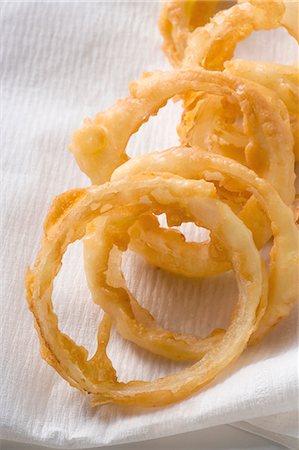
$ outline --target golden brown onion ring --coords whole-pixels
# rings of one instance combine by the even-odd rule
[[[177,147],[163,152],[152,153],[130,160],[115,171],[112,178],[114,180],[130,177],[146,170],[156,172],[167,172],[191,179],[199,179],[203,178],[209,181],[215,181],[224,187],[228,184],[228,190],[232,180],[238,183],[240,190],[247,190],[254,195],[261,205],[270,220],[274,239],[271,254],[268,306],[259,326],[251,340],[253,342],[259,339],[282,318],[289,314],[291,308],[298,295],[298,253],[299,249],[298,234],[294,221],[292,210],[284,204],[279,195],[271,185],[244,166],[230,159],[197,149]],[[194,268],[188,274],[185,270],[184,259],[188,257],[189,247],[195,256],[192,246],[202,247],[207,245],[207,243],[190,244],[182,239],[175,241],[175,245],[169,246],[172,237],[155,229],[152,235],[147,235],[142,239],[135,233],[136,239],[132,240],[131,247],[144,255],[151,262],[183,275],[197,276],[196,259],[193,260]],[[148,249],[148,243],[152,247],[149,253]],[[176,259],[176,266],[171,264]],[[179,269],[182,261],[182,270]]]
[[[219,70],[223,69],[224,62],[232,57],[238,40],[243,39],[256,29],[270,29],[282,25],[298,40],[298,6],[278,0],[253,0],[245,1],[239,0],[239,4],[219,13],[205,26],[191,29],[184,18],[184,2],[176,9],[176,2],[170,1],[162,12],[162,23],[169,16],[174,44],[180,47],[179,58],[177,54],[175,66],[197,67],[200,65],[209,69]],[[193,93],[185,97],[185,112],[179,130],[182,144],[204,146],[216,152],[233,158],[242,163],[246,163],[242,149],[246,143],[246,138],[238,126],[238,115],[234,109],[234,105],[216,96]],[[284,66],[267,65],[256,67],[244,61],[243,75],[235,70],[235,75],[244,77],[260,83],[279,92],[287,103],[295,142],[294,150],[297,161],[299,157],[298,95],[298,71],[294,68],[290,77],[290,66],[285,68],[287,73],[283,73]],[[172,62],[173,50],[164,34],[164,49],[167,56]],[[190,9],[189,13],[194,22],[198,16],[196,9]],[[186,61],[182,61],[183,50],[186,46],[189,38],[189,47],[186,51]],[[265,72],[259,73],[260,68],[271,70],[268,79]],[[171,20],[173,9],[175,20]],[[180,33],[184,22],[184,33]]]
[[[248,37],[253,31],[274,29],[280,27],[285,13],[285,7],[283,2],[279,0],[252,0],[239,3],[226,10],[221,11],[215,15],[207,25],[199,27],[189,34],[182,64],[182,66],[192,68],[201,66],[209,70],[222,70],[225,61],[229,60],[233,57],[236,46],[238,42]]]
[[[125,149],[131,134],[137,131],[143,123],[172,97],[178,94],[183,94],[191,90],[196,91],[204,91],[218,95],[224,95],[233,102],[237,103],[243,114],[244,129],[249,138],[245,151],[248,165],[257,171],[260,176],[264,176],[275,186],[286,203],[291,204],[294,198],[294,156],[292,151],[293,141],[287,110],[284,104],[269,90],[252,82],[225,74],[216,72],[211,73],[201,69],[195,70],[181,70],[170,72],[157,72],[149,74],[137,82],[131,84],[129,97],[118,102],[105,112],[97,115],[94,121],[86,122],[85,126],[75,133],[71,149],[75,156],[80,167],[91,179],[93,183],[99,183],[110,177],[113,170],[127,159]],[[257,245],[261,246],[270,238],[270,233],[264,213],[258,206],[256,201],[252,198],[242,210],[242,218],[252,231]],[[203,266],[203,276],[205,276],[205,266]],[[209,275],[212,270],[206,270]]]
[[[136,219],[136,212],[131,208],[121,207],[113,210],[110,214],[100,217],[91,223],[87,229],[87,233],[84,239],[84,252],[85,270],[88,283],[94,302],[102,307],[107,314],[111,317],[122,337],[152,352],[174,360],[198,360],[223,338],[224,330],[216,329],[205,338],[197,338],[193,335],[188,335],[167,330],[157,324],[152,315],[145,308],[141,307],[133,295],[126,287],[126,283],[121,270],[122,254],[122,243],[132,239],[131,230],[137,220],[138,225],[143,224],[154,217],[148,214],[141,215]],[[264,285],[265,292],[260,304],[257,320],[264,314],[267,298],[267,285],[265,276]],[[126,216],[126,228],[122,225]]]
[[[227,156],[247,165],[246,156],[244,150],[248,143],[248,138],[243,130],[241,112],[237,104],[223,96],[200,93],[189,93],[185,98],[185,108],[178,131],[182,145],[200,146],[210,151]],[[288,66],[269,63],[263,63],[239,60],[225,62],[225,72],[233,75],[251,80],[274,91],[285,104],[288,110],[293,134],[295,159],[299,159],[299,128],[298,124],[299,92],[298,86],[299,82],[298,69],[293,66]],[[254,169],[259,173],[258,166]]]
[[[200,26],[204,25],[208,22],[210,18],[215,12],[217,7],[221,1],[217,0],[206,1],[190,0],[171,0],[163,3],[162,9],[159,19],[159,26],[160,32],[163,38],[163,43],[162,47],[170,62],[175,67],[180,66],[183,58],[189,32]]]
[[[160,15],[159,26],[163,41],[162,48],[170,63],[175,67],[195,67],[199,65],[210,70],[221,70],[225,61],[232,58],[237,44],[240,40],[246,39],[253,31],[274,29],[282,25],[298,42],[298,2],[274,0],[238,0],[239,5],[234,5],[232,1],[228,2],[222,1],[218,2],[194,1],[183,1],[170,0],[165,3]],[[221,10],[208,22],[208,20],[217,10]],[[222,10],[230,5],[230,9]]]
[[[94,302],[102,307],[107,314],[112,318],[121,336],[154,353],[175,360],[199,360],[220,341],[226,330],[216,329],[204,338],[197,338],[193,335],[188,335],[167,330],[158,325],[149,311],[139,305],[136,299],[127,288],[121,269],[122,255],[122,242],[126,242],[126,233],[130,238],[130,242],[135,239],[134,230],[136,226],[147,231],[148,219],[152,220],[154,216],[147,214],[143,214],[136,219],[136,213],[132,207],[114,209],[111,213],[99,217],[88,226],[86,235],[84,239],[84,250],[85,270],[88,283]],[[267,275],[264,271],[263,293],[257,314],[257,325],[263,316],[267,305]],[[188,251],[192,245],[188,243],[184,246],[177,246],[173,256],[178,258],[177,264],[184,260],[178,250]],[[176,211],[168,214],[168,220],[178,225],[182,222]],[[157,251],[157,240],[162,244],[160,236],[156,234],[153,249]],[[163,246],[175,245],[167,235]],[[142,202],[149,203],[148,198],[142,198]],[[217,241],[217,236],[212,234],[213,241]],[[126,222],[127,228],[123,229],[124,218]],[[198,259],[193,262],[197,265],[201,262]],[[198,250],[198,246],[194,243],[194,247]],[[148,238],[145,245],[149,245]],[[224,254],[223,247],[221,253]],[[129,227],[131,222],[133,226]]]
[[[202,181],[192,181],[179,178],[166,178],[161,175],[148,177],[144,175],[136,179],[122,180],[95,187],[68,192],[55,199],[45,224],[45,236],[35,266],[27,275],[27,297],[29,306],[35,318],[35,325],[39,335],[43,357],[73,386],[85,392],[93,393],[93,404],[111,403],[140,406],[162,406],[185,398],[207,384],[242,353],[256,327],[256,318],[262,294],[262,262],[249,231],[228,206],[215,198],[215,191],[212,184]],[[222,339],[200,361],[176,374],[164,377],[151,382],[133,381],[126,383],[116,382],[115,373],[106,354],[106,349],[110,328],[109,319],[105,318],[98,340],[99,345],[94,359],[88,360],[88,352],[59,330],[57,317],[53,310],[52,299],[53,280],[60,270],[62,257],[69,244],[84,236],[88,224],[103,212],[107,212],[117,206],[136,205],[142,212],[143,198],[147,196],[146,208],[156,214],[163,211],[177,214],[183,220],[193,220],[197,224],[210,228],[225,248],[236,272],[239,289],[239,298],[230,324]],[[127,241],[119,243],[123,251],[126,247]],[[126,228],[126,218],[123,217],[123,227]]]
[[[294,141],[294,151],[296,161],[299,161],[299,78],[298,67],[271,63],[249,61],[243,60],[232,60],[225,63],[225,72],[229,73],[233,75],[251,80],[273,90],[286,105],[290,116],[290,121],[293,133]]]

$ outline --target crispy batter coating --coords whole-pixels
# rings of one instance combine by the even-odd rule
[[[193,181],[175,177],[152,174],[135,179],[115,181],[102,186],[86,188],[77,198],[68,193],[57,198],[50,213],[52,226],[47,229],[34,269],[28,271],[27,280],[27,296],[29,306],[35,318],[35,323],[40,339],[43,357],[73,386],[83,391],[93,394],[93,404],[111,403],[149,407],[166,405],[187,397],[207,384],[242,353],[251,335],[256,329],[260,303],[262,299],[264,281],[261,258],[253,242],[251,234],[246,227],[225,204],[215,198],[215,190],[212,184],[202,181]],[[220,341],[207,352],[200,361],[178,373],[151,382],[133,381],[126,383],[116,382],[115,373],[105,351],[109,337],[109,320],[106,318],[99,331],[98,347],[96,359],[88,360],[88,352],[59,330],[57,317],[54,312],[51,298],[54,278],[60,270],[62,257],[68,245],[85,235],[87,225],[99,215],[103,209],[107,212],[120,205],[136,205],[139,212],[151,208],[152,212],[173,211],[183,220],[187,218],[212,230],[222,243],[232,263],[232,268],[236,271],[239,288],[239,297],[231,323]],[[112,286],[107,292],[106,302],[113,304],[113,294],[124,288]],[[70,208],[61,208],[60,199],[65,206],[65,199],[75,198]],[[124,232],[128,225],[124,217],[120,217]],[[148,197],[150,205],[142,203],[144,196]],[[130,316],[130,306],[128,301],[125,308]],[[121,244],[122,249],[126,249],[126,239]],[[55,224],[56,209],[58,212]],[[122,307],[118,312],[122,315]],[[113,244],[109,252],[113,251]]]
[[[230,61],[238,42],[257,30],[268,30],[283,26],[298,40],[298,23],[295,19],[296,7],[280,0],[241,0],[226,10],[227,2],[217,1],[174,0],[165,2],[159,22],[165,54],[177,71],[145,73],[141,79],[131,84],[129,96],[85,123],[74,135],[70,148],[80,167],[96,185],[66,192],[54,199],[44,225],[44,235],[35,266],[27,271],[26,282],[28,307],[33,314],[40,342],[42,357],[71,385],[92,396],[92,405],[109,403],[147,407],[162,406],[179,401],[198,391],[221,373],[223,369],[238,358],[247,346],[257,343],[273,326],[290,313],[299,291],[298,269],[299,237],[297,226],[298,214],[294,185],[294,154],[299,160],[298,115],[298,70],[294,67],[240,60]],[[229,270],[235,271],[239,292],[238,300],[227,330],[217,329],[204,338],[163,329],[128,290],[121,268],[122,254],[129,248],[140,253],[150,262],[171,272],[189,277],[211,276]],[[83,239],[86,276],[93,299],[105,312],[98,330],[98,347],[93,357],[88,360],[88,351],[61,332],[52,302],[53,283],[62,265],[62,258],[68,246],[78,239]],[[124,338],[156,354],[175,360],[193,360],[193,365],[175,374],[149,382],[134,380],[127,383],[119,382],[114,367],[106,352],[112,323]],[[126,153],[126,146],[131,136],[172,97],[184,99],[184,112],[178,130],[183,146],[130,159]],[[180,231],[170,228],[189,221],[210,230],[210,239],[202,243],[187,242]],[[268,275],[258,250],[272,235],[273,241]],[[162,212],[166,215],[168,228],[161,228],[157,218]]]
[[[257,331],[251,339],[251,343],[257,341],[282,318],[289,314],[292,306],[298,295],[298,233],[294,223],[292,210],[285,205],[276,191],[271,185],[244,166],[228,158],[197,149],[177,147],[164,152],[151,153],[131,160],[116,170],[112,178],[114,180],[129,177],[145,170],[157,172],[168,172],[191,179],[205,179],[209,181],[215,181],[229,190],[232,180],[238,183],[240,191],[247,190],[253,194],[270,220],[274,240],[274,244],[271,254],[268,306]],[[175,241],[175,245],[169,247],[172,236],[167,236],[166,229],[162,234],[158,229],[154,229],[155,234],[150,235],[150,241],[146,236],[132,241],[132,248],[141,252],[150,262],[157,264],[162,261],[167,269],[186,276],[197,276],[201,274],[198,265],[204,263],[201,259],[201,248],[213,244],[213,234],[209,243],[191,243],[189,251],[189,244],[182,239]],[[277,239],[277,232],[279,228],[282,234],[288,228],[289,242],[284,248],[286,241]],[[184,261],[189,253],[193,257],[191,265],[185,266]],[[151,246],[150,252],[147,245],[149,241]],[[285,257],[289,258],[287,263],[283,261]],[[171,265],[173,260],[177,261],[175,265]],[[197,253],[192,249],[197,246]],[[189,274],[186,270],[190,270]]]
[[[287,110],[283,102],[270,90],[253,82],[233,76],[219,72],[210,73],[202,69],[195,70],[179,70],[171,72],[156,72],[152,74],[148,74],[140,80],[131,84],[129,97],[118,102],[105,112],[97,115],[93,123],[84,127],[76,133],[73,140],[72,149],[80,166],[91,179],[94,184],[102,181],[104,176],[110,177],[114,169],[127,159],[125,152],[126,145],[132,133],[136,132],[143,123],[172,97],[189,91],[204,90],[217,96],[225,95],[229,101],[237,105],[243,116],[243,129],[248,138],[244,151],[245,159],[248,166],[267,179],[277,188],[280,194],[287,204],[292,204],[295,195],[294,186],[294,168],[293,139]],[[270,238],[271,234],[267,218],[255,199],[251,199],[242,206],[240,216],[253,232],[255,242],[260,247]],[[219,273],[223,267],[222,261],[218,267],[207,259],[206,264],[201,264],[202,276],[209,276],[213,273]],[[93,134],[97,132],[97,128],[101,129],[104,144],[95,148],[92,159],[88,150],[90,141],[94,142]],[[110,171],[106,169],[110,164]],[[209,256],[206,251],[205,256]]]

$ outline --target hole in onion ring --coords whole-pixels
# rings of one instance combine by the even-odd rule
[[[178,332],[204,337],[217,328],[226,328],[230,321],[231,315],[237,296],[237,286],[232,272],[206,279],[190,279],[167,272],[150,265],[140,256],[130,251],[124,254],[122,267],[128,288],[141,305],[147,309],[155,318],[161,327]]]
[[[210,240],[210,231],[202,227],[199,227],[192,222],[185,222],[178,226],[169,227],[167,223],[166,214],[162,214],[157,217],[161,227],[175,229],[181,232],[184,237],[186,242],[202,242]]]
[[[157,115],[151,116],[149,121],[143,124],[137,133],[132,134],[128,142],[126,149],[126,153],[131,157],[143,154],[157,149],[158,148],[166,148],[174,144],[174,142],[179,143],[179,139],[177,133],[177,126],[180,122],[182,111],[181,102],[168,101],[166,105],[158,111]],[[171,117],[171,121],[164,119]],[[165,124],[168,124],[167,128],[165,128]]]
[[[53,303],[59,317],[59,321],[62,332],[66,333],[80,345],[85,346],[89,353],[89,358],[93,355],[97,346],[97,332],[100,321],[103,315],[101,309],[93,303],[90,292],[87,286],[86,279],[84,273],[84,267],[82,253],[82,242],[78,241],[68,248],[63,257],[61,270],[54,281],[54,286]]]
[[[184,278],[154,267],[146,262],[140,255],[128,250],[123,255],[122,269],[124,273],[127,286],[130,291],[137,299],[141,306],[145,307],[155,318],[160,326],[181,333],[187,333],[204,337],[216,328],[225,328],[231,320],[231,314],[236,303],[238,289],[233,273],[227,273],[207,279],[198,280]],[[172,361],[151,353],[120,337],[117,331],[113,328],[107,350],[107,354],[112,361],[117,372],[119,381],[125,382],[137,377],[143,380],[148,381],[177,372],[183,368],[190,366],[190,362],[183,362]]]
[[[238,43],[233,59],[238,58],[245,60],[252,59],[247,57],[253,54],[256,61],[277,63],[282,64],[295,64],[294,60],[290,59],[290,55],[296,54],[298,47],[298,43],[288,32],[285,28],[281,27],[274,30],[266,30],[255,31],[245,40]],[[271,54],[269,51],[269,43],[271,41],[279,43],[277,50]],[[288,48],[289,52],[283,52],[278,49]],[[256,51],[257,47],[259,49],[258,54]]]

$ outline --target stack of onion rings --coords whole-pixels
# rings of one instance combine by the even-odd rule
[[[160,29],[164,38],[164,51],[176,70],[169,72],[145,73],[140,80],[131,84],[129,96],[85,123],[75,134],[70,148],[80,167],[91,179],[93,186],[66,192],[55,199],[46,219],[42,244],[36,263],[27,273],[26,281],[28,302],[40,340],[42,357],[71,385],[92,396],[92,405],[110,403],[148,407],[165,405],[184,399],[206,385],[241,354],[248,345],[256,344],[280,320],[289,314],[298,294],[298,237],[294,182],[295,178],[294,163],[298,156],[298,71],[292,67],[272,64],[229,60],[238,41],[245,38],[254,30],[276,28],[282,25],[295,37],[297,31],[289,19],[291,15],[281,0],[259,0],[241,1],[208,20],[226,2],[169,1],[162,9]],[[129,248],[143,255],[150,263],[177,274],[189,277],[207,277],[233,269],[239,288],[238,301],[227,329],[216,329],[204,338],[163,329],[127,288],[121,268],[122,253]],[[88,352],[59,330],[58,319],[53,309],[52,298],[53,282],[61,267],[63,255],[69,244],[83,238],[86,277],[93,299],[105,312],[98,331],[98,347],[93,357],[88,360]],[[112,323],[122,337],[151,352],[175,360],[191,360],[193,365],[176,374],[149,382],[134,380],[127,383],[120,382],[106,351]],[[172,97],[180,96],[185,104],[179,130],[182,146],[129,159],[125,149],[131,136]],[[182,225],[185,221],[210,230],[210,240],[201,243],[187,242],[181,232],[170,227]],[[258,251],[272,236],[273,241],[268,272]],[[160,226],[157,215],[166,214],[168,228]]]

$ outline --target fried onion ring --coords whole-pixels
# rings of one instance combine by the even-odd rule
[[[247,38],[253,31],[274,29],[284,25],[283,19],[285,12],[285,7],[283,2],[278,0],[249,0],[251,1],[240,2],[228,9],[221,11],[215,15],[207,25],[197,28],[188,35],[182,66],[192,68],[201,66],[209,70],[222,70],[225,62],[233,57],[236,46],[238,42]]]
[[[196,91],[203,91],[213,94],[225,96],[238,104],[244,116],[243,121],[247,132],[250,136],[250,142],[246,149],[249,161],[254,160],[258,166],[251,167],[258,171],[262,177],[268,165],[268,178],[277,188],[287,203],[293,202],[294,193],[290,182],[294,179],[292,150],[293,142],[290,132],[290,127],[286,108],[271,91],[248,81],[221,73],[211,73],[201,69],[195,70],[181,70],[170,72],[155,72],[151,74],[145,74],[142,79],[130,84],[130,97],[119,101],[105,112],[97,114],[94,120],[87,119],[84,126],[75,133],[70,148],[74,155],[81,170],[86,173],[94,184],[99,184],[110,179],[113,170],[128,159],[125,150],[129,138],[133,134],[172,97],[183,94],[191,90]],[[277,174],[277,167],[281,168]],[[259,138],[260,133],[264,139]]]
[[[214,14],[219,3],[224,3],[219,0],[204,1],[192,0],[172,0],[164,3],[161,12],[159,19],[159,26],[160,32],[164,39],[162,47],[170,62],[175,67],[180,66],[183,58],[187,42],[188,33],[200,26],[204,25],[209,21],[210,17]]]
[[[228,67],[229,72],[252,80],[272,89],[284,99],[289,110],[295,143],[294,150],[297,161],[299,157],[298,95],[298,70],[287,66],[258,63],[245,62],[238,62],[238,68],[232,60],[231,65],[224,62],[232,58],[238,40],[247,38],[253,30],[275,28],[282,25],[298,40],[298,6],[291,2],[256,0],[246,1],[239,0],[239,4],[217,14],[206,26],[195,29],[188,28],[189,36],[188,39],[187,25],[183,19],[184,1],[177,10],[173,2],[169,2],[162,14],[162,23],[164,15],[174,7],[176,20],[172,24],[172,34],[176,37],[175,42],[181,47],[180,59],[176,58],[175,66],[197,67],[199,65],[207,69],[218,70]],[[231,105],[222,105],[219,98],[210,95],[204,96],[192,93],[187,100],[185,116],[179,130],[182,144],[198,145],[202,146],[204,141],[208,139],[213,146],[215,152],[220,145],[222,154],[233,157],[244,164],[242,157],[237,150],[244,142],[242,134],[236,127],[232,127],[223,117]],[[168,58],[173,62],[173,51],[164,33],[161,33],[164,37],[164,50]],[[216,121],[220,136],[215,138],[215,133],[210,134]],[[183,20],[185,24],[184,39],[180,39],[182,33],[180,24]],[[194,21],[196,19],[197,13],[195,9],[189,9]],[[208,117],[210,110],[214,111],[213,117]],[[186,54],[184,62],[182,56],[186,47]],[[218,127],[220,121],[223,127]],[[269,73],[265,73],[265,69],[269,70]],[[193,105],[191,110],[189,104]],[[241,68],[241,73],[237,71]]]
[[[45,222],[42,245],[33,269],[28,269],[26,281],[28,305],[33,314],[43,357],[69,384],[92,396],[93,405],[109,403],[149,407],[166,405],[185,398],[200,389],[220,374],[222,370],[239,357],[248,344],[255,344],[282,318],[288,315],[298,293],[298,231],[295,224],[296,207],[290,208],[294,199],[294,175],[293,134],[298,145],[298,81],[277,66],[271,66],[271,76],[266,77],[261,65],[255,65],[256,72],[252,73],[247,63],[227,63],[225,72],[209,72],[203,69],[188,70],[197,65],[213,70],[222,70],[226,60],[232,56],[238,41],[246,38],[254,30],[275,28],[282,25],[295,35],[289,12],[281,0],[239,0],[238,4],[218,14],[205,26],[201,27],[216,6],[189,2],[193,9],[186,10],[186,2],[167,3],[161,27],[165,40],[165,49],[173,63],[186,68],[170,73],[145,74],[142,80],[131,85],[130,96],[86,123],[74,136],[71,148],[81,168],[95,182],[111,181],[103,185],[69,191],[55,199]],[[170,331],[159,326],[149,312],[141,306],[127,288],[121,268],[122,253],[129,248],[138,251],[150,261],[176,273],[200,277],[232,269],[236,275],[240,295],[227,330],[215,330],[204,338]],[[98,345],[95,355],[88,360],[88,351],[60,331],[52,302],[53,283],[62,265],[62,258],[69,245],[79,239],[84,239],[86,275],[93,299],[105,312],[98,330]],[[197,360],[192,366],[176,374],[148,382],[135,380],[125,383],[118,381],[116,372],[106,352],[112,322],[123,337],[152,352],[176,360]],[[196,148],[179,147],[127,161],[126,146],[131,135],[174,96],[184,97],[186,109],[181,127],[188,143],[196,144]],[[191,222],[210,230],[210,241],[203,243],[188,243],[178,231],[159,227],[157,215],[166,214],[168,226]],[[211,136],[217,127],[221,129],[223,139],[206,151],[200,150],[200,140],[207,131]],[[273,238],[269,278],[258,250],[272,234]],[[217,112],[209,127],[204,131],[203,108],[208,119]],[[222,155],[229,155],[246,165],[241,164]]]
[[[131,231],[135,220],[139,226],[155,216],[144,214],[135,219],[136,215],[131,208],[119,208],[120,210],[112,211],[111,214],[100,217],[90,224],[84,239],[84,253],[85,271],[88,283],[94,302],[102,307],[105,312],[111,317],[122,337],[152,352],[174,360],[198,360],[218,343],[225,330],[217,329],[204,339],[193,336],[166,330],[158,325],[153,317],[145,308],[141,307],[130,291],[126,288],[126,284],[121,270],[122,252],[116,247],[112,253],[111,248],[126,239],[127,234],[132,239]],[[266,291],[260,304],[257,322],[264,312],[267,299]],[[130,228],[123,230],[123,222],[126,215],[127,222],[132,224]],[[265,278],[264,286],[265,292],[267,285]]]
[[[112,178],[114,180],[130,177],[146,170],[156,172],[169,172],[190,179],[199,179],[203,178],[209,181],[216,181],[224,187],[233,180],[238,183],[240,190],[246,189],[254,195],[260,203],[270,220],[274,239],[271,255],[269,286],[269,299],[266,311],[257,330],[251,339],[252,344],[258,340],[281,319],[289,314],[292,306],[298,295],[298,233],[294,224],[293,212],[284,203],[271,185],[244,166],[230,159],[197,149],[177,147],[163,152],[152,153],[130,160],[115,171]],[[152,228],[151,233],[146,233],[144,238],[142,234],[144,229],[137,221],[134,232],[135,239],[131,241],[131,248],[143,254],[150,262],[174,272],[186,276],[198,276],[198,264],[203,263],[200,259],[196,262],[196,248],[200,256],[199,248],[205,247],[210,243],[187,243],[182,237],[173,241],[173,237],[165,231],[161,233],[159,228]],[[186,266],[184,262],[188,257],[190,251],[192,264]],[[210,249],[209,261],[213,253]],[[94,268],[90,267],[91,271],[96,269],[96,261]],[[219,257],[214,249],[216,258]],[[284,261],[287,254],[288,261]]]
[[[173,96],[190,91],[202,90],[219,95],[225,95],[232,101],[237,102],[243,114],[244,128],[250,138],[245,150],[248,162],[257,171],[260,176],[264,176],[275,186],[286,203],[291,204],[294,199],[294,156],[292,151],[293,141],[286,106],[269,90],[252,82],[216,72],[211,73],[201,69],[196,70],[180,70],[172,72],[157,72],[149,74],[137,82],[131,84],[129,97],[118,102],[105,112],[97,115],[94,121],[88,121],[83,128],[75,133],[71,148],[81,169],[90,177],[93,183],[99,183],[111,176],[112,171],[127,159],[125,149],[130,135],[138,130],[141,125]],[[242,210],[241,217],[253,232],[255,241],[260,248],[269,238],[271,234],[265,214],[254,199],[250,199]],[[211,267],[207,264],[202,266],[202,276],[206,276],[212,273]]]
[[[193,92],[185,96],[184,110],[181,122],[178,128],[181,144],[203,147],[210,151],[234,158],[243,164],[248,165],[244,151],[248,143],[248,139],[241,125],[241,113],[238,106],[224,96]],[[253,81],[274,91],[287,107],[290,118],[294,141],[294,150],[296,161],[299,157],[299,128],[298,124],[299,110],[299,84],[298,69],[293,66],[288,66],[269,63],[263,63],[239,60],[225,62],[225,72]],[[259,174],[259,167],[254,168]]]
[[[146,177],[144,174],[141,178],[117,181],[100,186],[70,191],[56,198],[45,223],[45,234],[39,254],[33,270],[29,270],[27,276],[27,297],[29,306],[35,318],[35,325],[39,335],[43,358],[73,386],[93,395],[93,404],[111,403],[139,406],[162,406],[185,398],[195,392],[208,383],[243,352],[252,333],[256,328],[257,314],[263,291],[262,261],[252,239],[251,233],[226,204],[216,199],[213,185],[204,181],[193,181],[159,175]],[[197,224],[210,228],[221,242],[231,260],[233,268],[236,273],[239,290],[239,298],[230,325],[219,343],[210,350],[200,361],[176,374],[148,382],[143,381],[117,382],[115,372],[106,353],[106,348],[110,329],[109,318],[105,317],[99,332],[98,347],[94,358],[88,360],[88,352],[59,330],[57,317],[54,312],[51,298],[54,279],[61,267],[62,257],[69,244],[84,236],[88,224],[100,214],[104,214],[118,206],[135,205],[142,211],[144,195],[148,198],[145,209],[157,213],[174,211],[182,220],[193,220]],[[128,242],[122,241],[119,245],[125,250]],[[123,225],[126,230],[126,221],[124,217]]]
[[[298,2],[271,0],[239,0],[237,5],[232,5],[228,10],[222,10],[229,2],[212,2],[183,0],[181,1],[171,0],[164,3],[159,20],[160,32],[163,38],[162,48],[170,63],[175,67],[195,67],[199,65],[209,70],[221,70],[225,61],[232,58],[238,42],[247,38],[253,31],[273,29],[282,26],[299,42],[298,27]],[[219,12],[207,23],[217,8]]]
[[[233,60],[225,62],[225,72],[244,78],[251,80],[273,90],[286,105],[290,116],[290,121],[293,133],[294,141],[294,151],[296,161],[299,161],[299,80],[298,67],[279,64],[260,62],[241,60]]]

